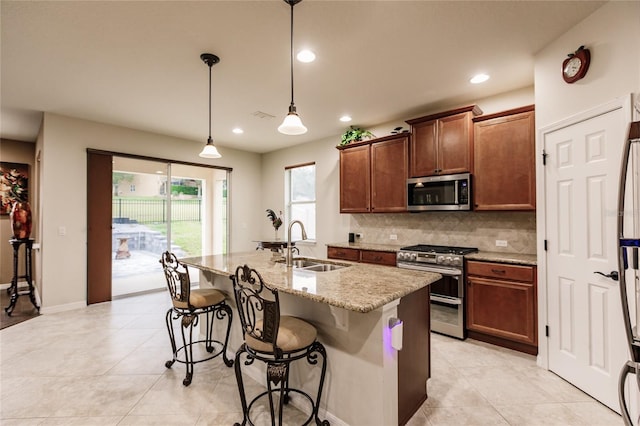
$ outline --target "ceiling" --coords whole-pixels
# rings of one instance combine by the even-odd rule
[[[353,117],[351,124],[365,127],[414,117],[428,110],[455,105],[533,85],[534,54],[601,6],[605,2],[573,1],[348,1],[306,0],[295,6],[295,51],[307,46],[317,54],[315,63],[295,63],[295,104],[308,132],[296,137],[276,132],[290,104],[289,47],[290,7],[281,0],[241,1],[1,1],[1,108],[0,137],[35,142],[44,111],[179,137],[204,144],[208,134],[208,68],[198,57],[204,52],[216,53],[222,61],[212,68],[213,96],[213,138],[224,156],[224,147],[261,153],[341,134],[349,126],[337,120],[345,113]],[[470,85],[469,78],[480,71],[492,75],[483,85]],[[244,128],[244,135],[232,134],[233,127]]]

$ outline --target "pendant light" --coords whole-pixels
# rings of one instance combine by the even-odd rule
[[[289,107],[289,111],[282,124],[278,128],[278,132],[289,135],[300,135],[306,133],[307,129],[303,124],[298,114],[297,114],[294,102],[294,85],[293,68],[294,58],[293,35],[293,11],[294,5],[300,2],[302,0],[284,0],[291,8],[291,21],[290,36],[291,44],[290,48],[291,80],[291,103]]]
[[[203,61],[209,68],[209,135],[207,143],[203,149],[198,156],[205,158],[221,158],[221,155],[216,148],[213,142],[211,135],[211,94],[212,90],[211,85],[211,70],[212,66],[216,64],[220,61],[219,57],[213,54],[208,53],[204,53],[199,56]]]

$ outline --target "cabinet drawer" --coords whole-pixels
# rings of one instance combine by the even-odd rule
[[[396,266],[396,253],[392,252],[386,252],[366,250],[361,250],[361,256],[360,261],[366,263],[371,263],[392,266]]]
[[[348,248],[328,247],[327,250],[327,257],[331,259],[338,259],[354,261],[359,261],[360,254],[360,250]]]
[[[535,278],[535,274],[534,267],[530,266],[507,265],[506,264],[486,262],[468,261],[467,264],[467,274],[471,275],[517,281],[528,282],[534,282]]]

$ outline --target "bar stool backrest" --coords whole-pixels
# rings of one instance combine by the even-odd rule
[[[190,292],[191,284],[187,266],[178,261],[177,257],[172,253],[167,251],[163,253],[160,261],[162,265],[167,283],[168,288],[174,307],[179,308],[193,310],[194,308],[189,304],[190,296]]]
[[[237,308],[244,336],[248,335],[257,340],[273,346],[273,353],[277,355],[283,353],[276,345],[280,319],[279,299],[277,290],[266,287],[261,275],[254,269],[246,265],[237,267],[235,274],[231,276],[233,283]]]

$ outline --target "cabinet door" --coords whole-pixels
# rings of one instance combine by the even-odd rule
[[[476,210],[535,210],[535,165],[534,112],[530,111],[505,117],[500,117],[475,123],[474,146],[475,155],[474,174],[474,202]]]
[[[537,345],[536,302],[536,292],[534,283],[522,283],[469,276],[467,280],[467,329],[531,345]]]
[[[391,266],[396,266],[396,252],[386,252],[370,250],[361,250],[360,261],[364,263],[370,263]]]
[[[436,145],[437,120],[433,120],[426,122],[412,125],[412,133],[410,147],[410,177],[420,177],[433,175],[437,174]]]
[[[472,126],[471,117],[471,113],[462,113],[442,118],[438,120],[437,142],[437,154],[438,174],[448,174],[468,172],[471,170],[472,147],[471,130]]]
[[[370,207],[371,180],[370,171],[370,145],[366,144],[361,146],[345,149],[340,151],[340,213],[355,213],[370,212]]]
[[[371,212],[402,212],[407,211],[407,180],[408,137],[403,137],[398,139],[377,143],[371,144]]]

